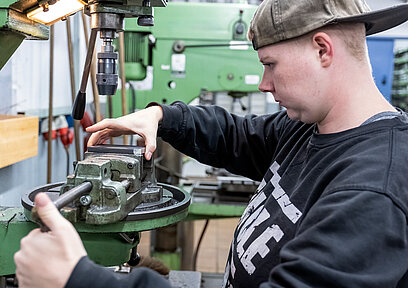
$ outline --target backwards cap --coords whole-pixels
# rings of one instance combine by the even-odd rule
[[[364,23],[366,27],[366,34],[369,35],[389,29],[402,23],[408,20],[408,4],[402,4],[380,10],[372,11],[364,0],[264,0],[255,13],[250,25],[253,35],[253,44],[255,51],[262,47],[300,36],[304,35],[314,30],[330,24],[343,23]]]

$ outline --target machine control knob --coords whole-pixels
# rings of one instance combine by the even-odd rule
[[[185,45],[183,41],[179,40],[177,41],[175,41],[172,48],[175,53],[180,53],[184,52],[185,48]]]
[[[154,26],[154,20],[153,16],[149,16],[145,15],[143,16],[139,16],[137,22],[138,25],[141,26]]]
[[[243,23],[238,23],[238,25],[236,27],[236,34],[242,35],[244,32],[244,27]]]

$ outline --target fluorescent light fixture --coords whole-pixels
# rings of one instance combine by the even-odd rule
[[[63,18],[82,9],[85,4],[80,0],[58,0],[55,4],[46,6],[49,9],[45,9],[41,6],[27,13],[27,17],[32,20],[38,22],[48,25],[51,25]]]

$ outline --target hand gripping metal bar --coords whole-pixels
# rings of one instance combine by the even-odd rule
[[[73,201],[88,193],[92,190],[92,183],[90,182],[83,182],[83,183],[69,190],[63,194],[57,199],[53,202],[57,209],[59,210],[67,205]],[[31,211],[33,220],[40,225],[40,229],[42,232],[46,232],[50,231],[49,227],[46,226],[42,221],[39,215],[36,207],[33,207]]]

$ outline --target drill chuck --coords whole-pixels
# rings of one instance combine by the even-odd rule
[[[114,52],[101,52],[97,54],[98,61],[97,70],[96,80],[98,91],[100,95],[112,95],[116,94],[116,90],[118,85],[118,78],[116,61],[118,58],[118,53]]]
[[[103,41],[102,45],[101,50],[97,55],[98,60],[96,80],[98,91],[100,95],[112,95],[116,94],[116,90],[118,85],[118,80],[117,67],[116,62],[118,58],[118,53],[114,52],[114,48],[112,42],[116,35],[115,30],[109,29],[102,29],[100,34]]]

